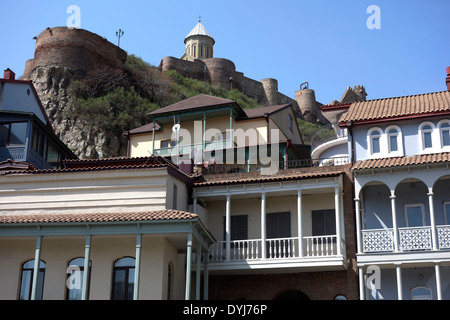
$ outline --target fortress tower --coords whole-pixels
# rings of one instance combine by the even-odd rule
[[[197,59],[201,60],[213,57],[213,48],[215,41],[203,25],[200,19],[198,23],[191,31],[186,37],[184,41],[185,45],[185,53],[181,59],[186,60],[193,61]]]

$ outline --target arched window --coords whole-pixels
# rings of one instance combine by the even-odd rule
[[[398,139],[399,133],[397,129],[396,128],[392,128],[388,130],[388,140],[389,152],[393,152],[398,151],[399,146],[398,145]]]
[[[433,136],[434,124],[430,122],[426,122],[420,125],[419,130],[420,134],[421,146],[422,150],[431,149],[433,148]]]
[[[196,45],[193,45],[193,56],[195,59],[196,55]]]
[[[81,258],[75,258],[70,261],[67,270],[68,274],[68,278],[66,281],[66,300],[81,300],[82,294],[82,288],[84,276],[84,263],[85,259],[80,257]],[[89,271],[88,276],[88,280],[87,284],[88,288],[87,292],[89,296],[90,274],[90,270]],[[89,270],[91,268],[93,262],[89,261]]]
[[[411,289],[411,300],[431,300],[432,298],[431,289],[425,286],[418,286]]]
[[[32,292],[32,284],[34,272],[34,258],[33,260],[29,260],[25,262],[22,266],[20,287],[19,300],[30,300]],[[36,295],[35,300],[42,300],[43,296],[43,290],[45,273],[45,269],[46,263],[40,259],[39,268],[37,286],[36,291]]]
[[[200,57],[203,58],[204,49],[203,45],[200,45]]]
[[[444,148],[446,147],[450,147],[450,121],[448,120],[441,120],[438,124],[439,131],[440,133],[441,147]]]
[[[380,154],[381,152],[381,137],[382,133],[381,129],[377,128],[372,128],[368,133],[369,147],[369,151],[371,155]]]
[[[132,300],[133,298],[134,285],[135,265],[135,259],[131,257],[125,257],[115,261],[114,265],[113,274],[112,296],[112,300]]]

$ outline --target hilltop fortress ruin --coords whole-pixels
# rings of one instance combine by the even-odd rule
[[[67,94],[66,89],[73,75],[82,76],[101,65],[122,69],[127,58],[126,52],[105,38],[86,30],[66,27],[46,28],[35,38],[36,42],[34,58],[27,61],[22,78],[33,81],[52,122],[56,125],[64,121],[61,116]],[[169,56],[162,59],[158,67],[161,72],[175,70],[183,76],[205,81],[214,86],[218,86],[228,90],[236,89],[254,99],[262,106],[286,104],[291,103],[297,116],[308,121],[324,124],[329,122],[322,114],[320,110],[322,104],[316,100],[315,93],[306,82],[299,85],[299,89],[292,98],[278,91],[278,79],[266,78],[258,81],[245,76],[243,72],[237,71],[234,62],[227,59],[214,57],[214,47],[215,41],[200,21],[184,39],[185,47],[185,53],[179,58]],[[356,86],[352,88],[348,87],[341,100],[332,103],[342,103],[352,101],[364,101],[367,94],[363,86]]]

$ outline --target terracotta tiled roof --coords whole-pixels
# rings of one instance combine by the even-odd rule
[[[375,159],[365,160],[356,162],[353,166],[351,170],[377,169],[382,168],[396,167],[412,165],[416,165],[437,163],[441,163],[450,162],[450,153],[438,153],[436,154],[431,154],[419,155],[408,157],[398,157]]]
[[[269,182],[276,182],[294,180],[311,179],[329,177],[336,177],[344,173],[349,168],[348,164],[343,166],[320,167],[308,168],[301,168],[295,169],[279,170],[277,174],[271,175],[263,175],[259,172],[243,173],[218,174],[205,176],[206,181],[202,181],[194,182],[192,186],[196,187],[220,185]]]
[[[443,91],[441,92],[437,92],[417,95],[379,99],[352,103],[348,111],[341,117],[340,122],[343,123],[350,121],[378,120],[385,119],[416,115],[425,115],[446,112],[450,112],[450,91]]]
[[[56,214],[16,215],[0,215],[0,224],[21,224],[66,223],[98,223],[113,222],[148,221],[171,220],[183,220],[198,219],[198,215],[193,213],[176,210],[165,209],[164,210],[145,212],[133,212],[111,213],[94,213],[72,214]]]

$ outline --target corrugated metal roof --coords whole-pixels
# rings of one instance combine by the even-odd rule
[[[205,36],[209,36],[207,37],[213,38],[200,21],[198,23],[191,31],[186,37],[186,39],[192,36],[200,35]]]

